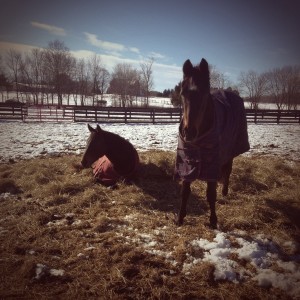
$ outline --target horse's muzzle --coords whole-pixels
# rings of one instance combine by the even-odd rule
[[[84,168],[88,168],[89,166],[87,160],[83,159],[81,162],[81,166]]]

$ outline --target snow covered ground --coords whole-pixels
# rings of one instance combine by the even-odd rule
[[[270,237],[266,237],[258,233],[252,238],[245,232],[240,231],[224,233],[226,232],[215,231],[215,239],[211,241],[200,238],[190,241],[190,245],[196,249],[201,249],[205,252],[203,258],[196,257],[189,255],[181,271],[187,276],[193,272],[193,268],[198,264],[204,261],[214,263],[216,268],[214,274],[216,280],[226,280],[237,283],[249,280],[255,280],[259,286],[268,287],[276,287],[282,290],[295,299],[300,299],[300,256],[297,251],[298,246],[292,241],[285,241],[283,245],[277,245]],[[89,134],[87,124],[79,123],[58,124],[47,123],[0,122],[0,163],[10,160],[26,159],[46,155],[57,155],[63,153],[75,153],[79,154],[84,151],[86,140]],[[246,155],[272,155],[294,160],[300,160],[300,125],[259,125],[249,124],[248,129],[251,149]],[[132,142],[139,151],[154,149],[176,151],[178,125],[145,125],[107,124],[102,125],[103,129],[119,134]],[[160,236],[169,230],[174,230],[174,228],[158,228],[151,234],[127,227],[123,230],[119,229],[119,234],[126,238],[129,243],[136,243],[147,252],[160,256],[175,266],[179,263],[174,258],[174,253],[170,251],[161,251]],[[245,269],[242,265],[231,259],[234,255],[253,266],[253,272]],[[288,257],[281,257],[279,246],[292,254]],[[179,227],[177,234],[181,234]],[[136,233],[133,238],[132,232]],[[129,219],[135,216],[128,216]],[[6,196],[2,194],[0,198]]]
[[[1,122],[0,123],[0,161],[6,161],[10,159],[26,159],[36,157],[42,155],[55,155],[61,153],[75,153],[79,154],[83,152],[89,132],[86,124],[80,123],[66,123],[62,124],[44,123]],[[249,124],[248,128],[251,150],[245,155],[277,155],[287,159],[300,160],[300,125],[259,125]],[[155,149],[175,151],[177,144],[178,125],[146,125],[106,124],[102,125],[103,129],[116,133],[131,141],[134,146],[140,151]]]

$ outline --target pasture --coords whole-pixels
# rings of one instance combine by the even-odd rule
[[[282,160],[276,157],[242,156],[235,158],[228,197],[222,197],[218,189],[217,211],[219,219],[219,230],[211,230],[208,226],[209,207],[205,199],[205,184],[196,180],[192,185],[192,190],[184,225],[178,228],[174,223],[174,216],[179,206],[180,186],[173,179],[175,152],[152,150],[139,153],[142,162],[139,179],[131,185],[119,183],[116,189],[109,189],[94,182],[91,169],[81,169],[79,165],[81,157],[76,155],[47,156],[17,161],[4,162],[0,164],[0,282],[0,299],[7,299],[297,299],[300,295],[300,246],[300,161]]]

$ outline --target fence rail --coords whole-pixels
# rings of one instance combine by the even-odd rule
[[[266,110],[261,109],[263,110],[246,109],[247,122],[252,123],[260,124],[261,123],[268,123],[285,124],[296,123],[300,124],[300,110],[274,110],[270,109]]]
[[[182,114],[180,109],[170,108],[166,109],[160,108],[102,108],[100,109],[96,107],[82,107],[78,108],[74,108],[74,122],[87,122],[110,123],[172,123],[178,123],[181,118],[181,114]]]
[[[26,107],[21,105],[20,106],[10,105],[6,105],[0,104],[0,119],[7,120],[23,120],[23,118],[26,113],[25,114]]]
[[[6,104],[0,103],[0,120],[18,120],[26,122],[73,122],[106,123],[153,123],[151,124],[163,123],[170,124],[175,123],[179,123],[182,117],[182,110],[179,108],[132,108],[110,107],[80,106],[64,106],[59,108],[55,106],[31,106]],[[250,123],[263,124],[261,123],[280,124],[289,124],[296,123],[300,124],[300,110],[280,110],[264,109],[260,110],[246,109],[247,121]]]

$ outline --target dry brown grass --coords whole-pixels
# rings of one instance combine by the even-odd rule
[[[205,183],[194,182],[185,225],[179,228],[174,225],[173,219],[178,207],[180,185],[172,180],[174,153],[153,151],[140,153],[142,164],[139,180],[130,186],[119,182],[117,189],[109,189],[94,182],[90,170],[80,170],[78,163],[81,158],[74,156],[65,156],[53,158],[41,158],[0,165],[0,253],[0,298],[17,299],[223,299],[290,299],[281,290],[259,288],[254,280],[236,284],[225,282],[216,282],[213,275],[214,267],[208,263],[200,263],[188,275],[181,271],[188,254],[201,258],[203,253],[190,247],[190,241],[197,238],[213,239],[215,233],[206,226],[209,211],[205,198]],[[300,241],[300,202],[300,163],[281,160],[277,158],[251,158],[241,157],[235,160],[229,196],[218,200],[217,209],[221,231],[245,230],[251,237],[259,232],[272,237],[273,241],[280,243],[286,240]],[[37,264],[44,264],[50,268],[64,270],[64,276],[52,276],[48,273],[35,280]]]

